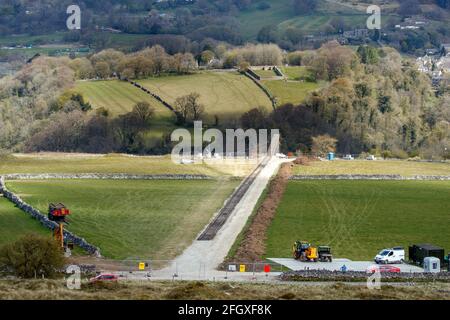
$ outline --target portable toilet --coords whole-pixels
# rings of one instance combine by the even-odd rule
[[[330,162],[331,161],[335,159],[335,153],[331,152],[329,152],[327,156],[327,158]]]
[[[439,273],[440,271],[440,259],[435,257],[428,257],[424,258],[424,272],[429,273]]]

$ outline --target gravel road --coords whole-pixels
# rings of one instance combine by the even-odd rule
[[[166,268],[152,273],[152,278],[172,278],[174,274],[185,279],[192,278],[197,278],[210,279],[227,276],[225,272],[215,270],[221,262],[222,263],[240,232],[244,227],[255,206],[261,194],[268,184],[272,176],[276,174],[281,164],[287,161],[273,157],[261,171],[238,204],[224,225],[213,240],[207,241],[194,241],[190,247],[189,247]]]

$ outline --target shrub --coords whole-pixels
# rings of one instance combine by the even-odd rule
[[[64,259],[63,252],[56,241],[51,238],[30,234],[25,236],[13,243],[3,246],[0,250],[0,269],[6,270],[16,276],[21,278],[50,277],[54,277],[57,273],[64,265]]]
[[[399,149],[396,149],[392,150],[392,153],[395,158],[401,159],[405,160],[403,159],[408,159],[409,157],[408,153],[403,150]]]
[[[381,152],[381,155],[384,159],[393,158],[393,156],[392,152],[388,150],[385,150]]]

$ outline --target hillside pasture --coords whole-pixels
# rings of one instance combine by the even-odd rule
[[[0,162],[0,174],[29,173],[33,174],[42,173],[61,173],[66,174],[89,173],[99,173],[103,174],[112,173],[145,174],[152,174],[156,175],[165,174],[185,174],[206,175],[215,177],[228,176],[244,176],[249,174],[254,169],[255,164],[250,161],[239,159],[223,161],[215,160],[208,162],[196,164],[188,164],[184,165],[173,162],[170,156],[134,156],[118,154],[107,154],[109,155],[95,154],[63,153],[35,153],[31,154],[16,154],[3,158]]]
[[[51,232],[43,228],[38,221],[35,220],[16,207],[8,200],[0,195],[0,246],[11,243],[23,236],[32,233],[40,235],[49,235],[50,237]]]
[[[175,117],[174,113],[157,100],[129,83],[117,80],[107,80],[105,81],[78,81],[76,85],[75,90],[79,92],[90,102],[94,109],[104,108],[110,112],[112,116],[117,116],[131,111],[136,103],[144,101],[148,102],[155,110],[154,116],[150,124],[150,128],[146,134],[149,139],[155,138],[157,143],[162,136],[172,131],[175,127]]]
[[[291,103],[295,105],[304,102],[311,92],[318,89],[321,86],[317,83],[311,82],[289,81],[279,80],[270,80],[268,81],[261,81],[264,85],[272,94],[277,100],[277,104],[280,105]]]
[[[217,116],[220,122],[238,118],[240,114],[260,106],[270,111],[272,107],[271,102],[261,89],[256,86],[250,79],[236,72],[203,72],[190,75],[157,77],[137,81],[142,85],[159,96],[172,105],[178,97],[195,92],[200,94],[200,103],[204,105],[206,113],[209,115],[209,121],[214,121],[213,117]]]
[[[357,10],[341,4],[336,1],[330,1],[320,0],[317,11],[311,14],[297,15],[294,12],[291,0],[260,0],[253,3],[248,10],[241,12],[238,16],[241,26],[242,34],[246,35],[248,39],[256,39],[259,31],[265,26],[272,25],[277,27],[278,31],[283,32],[288,26],[296,26],[305,31],[315,33],[326,30],[330,21],[335,17],[337,17],[349,23],[356,28],[364,18],[365,14]],[[271,8],[267,10],[259,10],[258,6],[260,2],[266,2],[270,4]]]
[[[364,174],[369,175],[373,174],[384,175],[399,175],[403,176],[426,175],[450,175],[450,163],[437,163],[412,161],[390,160],[367,161],[363,160],[354,160],[352,161],[338,160],[336,161],[318,161],[312,162],[305,166],[296,165],[292,174],[303,175],[327,175],[350,174]]]
[[[105,257],[122,260],[131,257],[159,260],[168,260],[178,255],[194,240],[196,236],[220,208],[238,184],[238,180],[218,179],[206,181],[184,181],[162,180],[153,181],[135,180],[26,180],[8,181],[7,186],[29,203],[45,213],[50,202],[63,202],[72,212],[67,229],[73,232],[99,247]],[[18,215],[25,215],[19,211]]]
[[[286,77],[290,80],[296,81],[303,80],[304,80],[310,76],[310,72],[306,66],[283,66],[282,68],[281,66],[281,70]]]

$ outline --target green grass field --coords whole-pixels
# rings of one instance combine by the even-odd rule
[[[306,166],[295,166],[293,174],[306,175],[316,175],[355,174],[384,174],[408,176],[419,175],[450,175],[450,163],[436,163],[409,161],[391,160],[368,161],[360,160],[347,161],[340,160],[338,161],[315,161]]]
[[[175,127],[175,115],[170,110],[148,94],[126,82],[114,80],[108,81],[78,81],[76,85],[75,90],[79,92],[92,104],[94,109],[102,107],[110,111],[112,116],[116,116],[130,111],[137,102],[145,101],[155,108],[155,115],[151,122],[151,126],[147,134],[149,138],[161,138],[164,134],[172,131]]]
[[[55,43],[59,43],[63,40],[65,33],[63,32],[56,32],[58,33],[53,33],[41,35],[31,35],[23,34],[19,35],[1,36],[0,39],[0,45],[10,46],[13,45],[25,45],[32,44]]]
[[[117,173],[144,174],[201,174],[218,177],[223,176],[243,176],[249,174],[255,166],[252,163],[238,160],[225,162],[221,161],[207,163],[183,165],[172,162],[171,156],[131,156],[116,154],[103,155],[85,154],[63,153],[38,153],[36,154],[17,154],[2,158],[0,161],[0,174],[25,173]]]
[[[190,75],[157,77],[138,81],[144,86],[161,97],[168,102],[173,104],[176,99],[181,96],[196,92],[200,94],[200,101],[205,107],[206,113],[211,117],[218,115],[219,121],[234,119],[244,112],[256,107],[261,106],[271,110],[272,106],[268,97],[249,79],[244,76],[234,72],[203,72]]]
[[[310,74],[310,73],[307,67],[303,66],[282,66],[281,69],[283,73],[288,79],[288,80],[292,80],[296,81],[301,80],[307,78]]]
[[[258,33],[263,26],[273,25],[278,27],[279,31],[283,31],[290,26],[296,26],[305,31],[315,33],[325,30],[330,21],[335,17],[342,19],[352,26],[357,27],[364,24],[365,20],[363,12],[336,3],[325,1],[320,1],[317,12],[314,14],[296,16],[292,9],[292,0],[261,0],[255,1],[249,9],[239,14],[238,18],[241,24],[241,30],[243,35],[247,36],[248,39],[255,39]],[[271,8],[267,10],[257,10],[259,2],[270,2]]]
[[[296,240],[306,240],[316,245],[331,245],[335,257],[363,260],[372,259],[380,249],[396,246],[407,246],[414,243],[431,243],[445,248],[447,253],[450,249],[450,238],[448,237],[450,225],[449,209],[450,205],[450,182],[410,181],[290,181],[277,211],[276,216],[268,231],[267,248],[267,257],[290,257],[292,245]]]
[[[0,196],[0,246],[9,243],[13,242],[26,234],[33,233],[41,235],[50,235],[50,232],[43,228],[38,221],[34,220],[22,211],[14,206],[13,204],[6,199]]]
[[[102,107],[110,111],[112,115],[116,116],[131,111],[134,105],[138,102],[145,101],[151,104],[155,109],[155,121],[162,122],[173,122],[173,113],[158,101],[141,90],[124,81],[114,80],[105,81],[78,81],[76,85],[75,90],[83,94],[86,99],[92,104],[94,108],[98,108]]]
[[[275,77],[278,75],[272,70],[265,70],[259,69],[261,70],[253,70],[256,74],[262,78],[266,78]]]
[[[294,82],[279,80],[271,80],[267,81],[261,81],[268,89],[277,99],[277,104],[282,105],[287,103],[298,104],[304,102],[311,92],[319,88],[321,86],[317,83],[309,82]]]
[[[121,259],[136,257],[159,260],[171,259],[178,255],[191,243],[237,185],[240,181],[219,179],[210,181],[173,181],[165,180],[151,181],[65,180],[9,181],[6,186],[45,213],[50,202],[63,202],[73,211],[67,229],[83,237],[88,241],[100,247],[103,255],[110,258]]]

